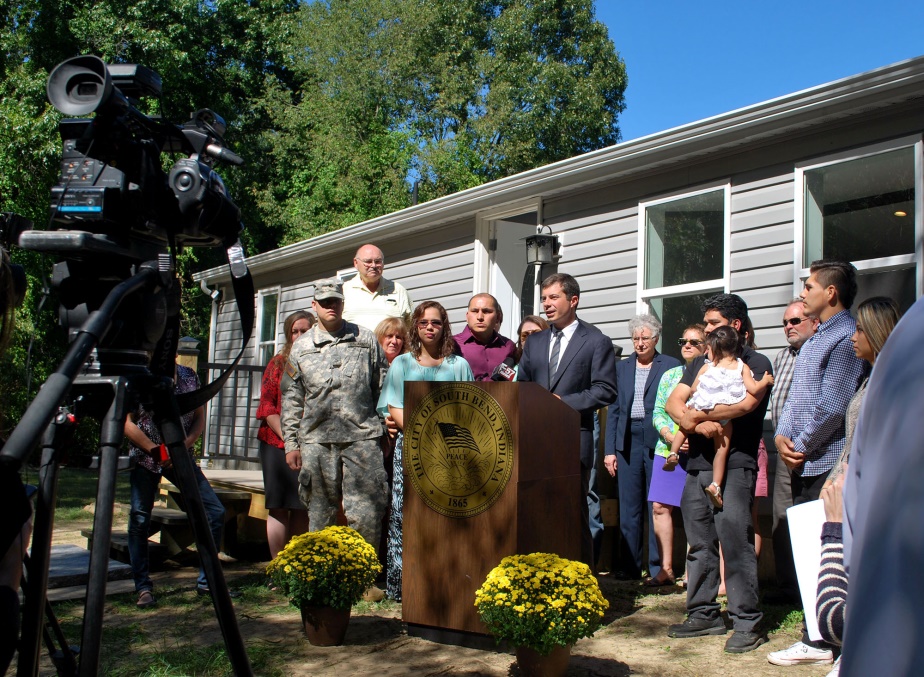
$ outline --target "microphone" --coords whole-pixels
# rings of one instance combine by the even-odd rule
[[[512,357],[508,357],[492,371],[491,381],[513,381],[516,376],[516,372],[514,369],[514,360]]]

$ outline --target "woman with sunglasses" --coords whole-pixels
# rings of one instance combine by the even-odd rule
[[[411,320],[411,330],[409,338],[409,352],[398,355],[391,364],[378,403],[378,411],[383,415],[388,414],[394,419],[400,431],[404,430],[404,384],[408,381],[432,381],[449,382],[474,380],[471,368],[464,358],[453,354],[455,345],[447,313],[441,304],[435,301],[424,301],[414,310]],[[403,433],[399,431],[393,460],[394,468],[391,509],[388,532],[387,561],[387,595],[397,601],[401,599],[402,580],[403,468]]]
[[[687,327],[678,341],[685,365],[672,368],[663,374],[658,387],[652,418],[654,427],[658,432],[659,438],[654,452],[656,456],[648,497],[652,505],[655,536],[663,570],[656,577],[649,579],[645,584],[651,586],[667,585],[674,582],[673,565],[673,524],[672,509],[679,506],[686,477],[686,471],[678,465],[671,471],[665,471],[663,467],[678,427],[665,412],[665,406],[669,396],[681,378],[685,367],[705,352],[705,333],[703,324],[694,324]]]

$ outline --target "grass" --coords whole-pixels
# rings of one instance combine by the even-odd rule
[[[55,524],[64,524],[75,521],[92,520],[93,514],[84,508],[95,503],[97,490],[98,472],[94,470],[66,467],[61,467],[58,475],[57,498],[55,517]],[[115,502],[128,506],[130,499],[129,474],[123,472],[116,475]],[[38,484],[38,470],[29,467],[24,473],[24,479],[27,483]]]
[[[764,616],[764,625],[771,633],[801,630],[804,619],[804,613],[802,609],[793,609],[787,606],[771,605],[763,606]]]
[[[130,668],[117,668],[108,673],[114,676],[140,675],[144,677],[167,677],[191,675],[207,677],[220,677],[234,675],[224,647],[222,644],[198,648],[195,652],[183,647],[160,650],[135,656],[137,666]],[[272,647],[262,642],[255,642],[247,645],[247,653],[253,669],[256,674],[272,677],[282,677],[287,673],[284,669],[286,656],[278,647]],[[139,664],[148,666],[141,672],[137,671]]]

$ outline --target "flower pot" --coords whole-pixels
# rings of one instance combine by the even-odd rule
[[[351,611],[350,607],[343,609],[338,609],[327,606],[303,605],[301,609],[302,620],[307,638],[312,645],[319,646],[338,646],[342,644],[348,627]]]
[[[557,646],[548,655],[544,655],[528,647],[516,647],[516,653],[517,663],[522,677],[561,677],[566,674],[570,656],[571,646]]]

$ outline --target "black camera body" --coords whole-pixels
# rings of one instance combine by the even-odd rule
[[[230,198],[213,165],[219,159],[241,165],[242,160],[223,146],[224,120],[207,108],[194,113],[189,121],[180,127],[146,115],[137,108],[140,98],[161,96],[161,78],[155,71],[133,64],[106,64],[96,56],[81,56],[64,61],[52,71],[47,84],[48,99],[62,114],[79,116],[96,113],[93,119],[64,119],[60,126],[63,148],[58,184],[51,189],[51,219],[66,231],[33,231],[20,237],[20,245],[28,249],[56,252],[69,257],[122,252],[134,262],[153,258],[166,246],[229,246],[236,242],[242,229],[239,209]],[[184,153],[169,172],[163,171],[162,153]]]

